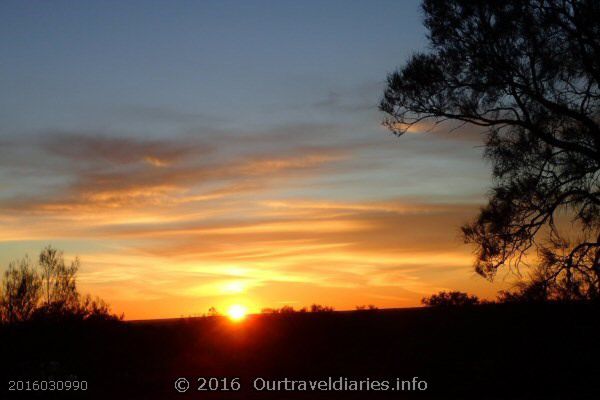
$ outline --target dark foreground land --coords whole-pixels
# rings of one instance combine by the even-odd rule
[[[0,342],[2,389],[0,398],[10,398],[197,399],[283,399],[292,398],[315,399],[439,398],[516,399],[585,399],[600,398],[600,330],[598,307],[555,305],[531,306],[488,305],[459,309],[413,309],[250,316],[241,324],[219,317],[178,320],[93,324],[41,324],[4,327],[0,329]],[[428,383],[426,391],[358,392],[323,391],[309,392],[258,392],[252,389],[253,380],[258,377],[266,379],[336,379],[411,380],[415,377]],[[89,383],[86,393],[47,392],[36,395],[32,392],[8,392],[8,381],[19,380],[83,379]],[[197,391],[199,377],[218,377],[222,389],[224,379],[240,378],[241,391],[217,392]],[[192,385],[186,394],[175,392],[174,380],[185,376]]]

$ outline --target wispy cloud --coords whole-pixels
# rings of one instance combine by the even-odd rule
[[[170,205],[229,195],[238,192],[265,188],[266,182],[285,176],[291,178],[313,173],[319,168],[343,159],[346,155],[343,148],[321,146],[305,147],[301,146],[284,149],[275,155],[257,153],[230,155],[224,154],[204,141],[191,137],[156,140],[69,134],[49,134],[39,141],[37,148],[30,149],[38,158],[44,160],[33,173],[42,176],[46,174],[61,178],[61,182],[51,187],[42,187],[35,193],[5,197],[0,202],[3,209],[35,212],[71,212],[75,210],[95,212],[99,209],[119,209],[157,205]],[[29,161],[13,161],[17,165]]]

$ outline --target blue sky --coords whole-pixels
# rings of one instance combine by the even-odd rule
[[[3,129],[27,130],[93,127],[101,129],[120,128],[162,130],[154,126],[132,121],[107,121],[107,114],[132,113],[140,109],[170,112],[174,124],[179,116],[224,120],[227,125],[238,128],[263,127],[294,121],[306,121],[304,106],[334,99],[339,91],[354,90],[368,95],[403,58],[425,44],[417,2],[182,2],[121,1],[93,2],[2,2],[1,22],[3,91],[2,104]],[[329,119],[327,113],[319,112],[312,115],[316,120]]]

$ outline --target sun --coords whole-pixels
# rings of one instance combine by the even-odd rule
[[[230,319],[234,321],[239,321],[243,320],[246,316],[247,312],[247,308],[242,305],[236,304],[231,306],[230,306],[228,310],[227,309],[227,314]]]

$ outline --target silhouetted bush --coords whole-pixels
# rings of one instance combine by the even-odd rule
[[[310,312],[314,313],[325,312],[333,312],[334,310],[334,308],[333,307],[316,304],[312,304],[310,307]]]
[[[442,291],[437,294],[434,294],[428,297],[425,297],[421,300],[422,304],[429,306],[436,307],[442,306],[443,307],[459,307],[476,305],[480,303],[478,297],[473,295],[457,291],[453,291],[449,292]]]
[[[367,305],[358,305],[354,308],[358,311],[374,311],[379,309],[375,306],[376,305],[371,304]]]
[[[213,306],[209,308],[207,313],[206,316],[210,317],[219,316],[221,315],[219,311]]]

